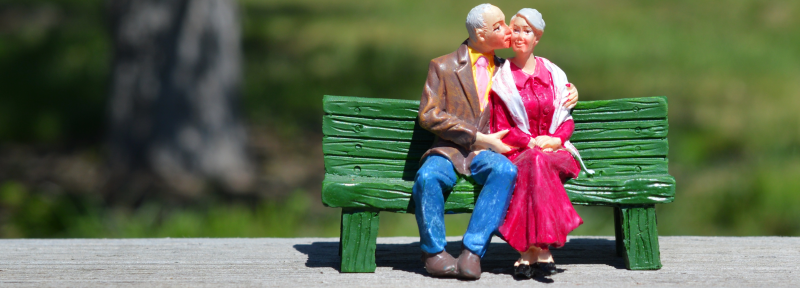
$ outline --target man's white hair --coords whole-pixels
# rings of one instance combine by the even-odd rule
[[[545,24],[544,20],[542,18],[542,14],[538,10],[530,8],[523,8],[514,15],[511,20],[513,22],[514,18],[518,16],[522,16],[531,26],[540,32],[544,32]]]
[[[486,24],[484,20],[483,15],[492,5],[488,3],[484,3],[476,6],[470,10],[467,16],[466,21],[466,28],[469,34],[469,39],[477,40],[477,36],[475,30],[481,28],[485,28]]]

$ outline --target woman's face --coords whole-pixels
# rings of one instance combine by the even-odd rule
[[[511,40],[511,48],[515,53],[520,55],[531,54],[539,40],[539,37],[537,37],[533,27],[528,24],[524,17],[516,16],[512,21],[510,26],[512,31]]]

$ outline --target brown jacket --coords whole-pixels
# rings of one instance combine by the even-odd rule
[[[430,62],[427,79],[422,94],[419,111],[419,122],[421,127],[431,132],[437,136],[432,147],[424,154],[422,159],[431,154],[441,155],[450,159],[458,173],[465,175],[470,175],[470,164],[475,155],[472,147],[475,142],[477,132],[489,134],[491,103],[481,112],[479,98],[475,85],[466,41],[454,52],[434,59]],[[504,60],[495,56],[494,61],[497,71]]]

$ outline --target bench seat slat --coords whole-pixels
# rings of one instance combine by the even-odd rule
[[[605,177],[580,179],[567,181],[565,188],[573,204],[590,205],[659,204],[672,202],[674,198],[675,186],[674,177],[667,175],[649,175],[642,177]],[[399,212],[413,212],[413,207],[409,207],[413,182],[380,178],[341,176],[327,174],[323,182],[322,199],[325,205],[331,207],[371,209]],[[445,209],[449,212],[469,212],[473,209],[478,190],[468,182],[462,181],[456,185],[451,193],[446,197]]]
[[[435,138],[433,134],[423,129],[414,121],[409,120],[405,121],[399,120],[376,119],[331,115],[323,116],[323,134],[329,136],[370,139],[410,140],[415,141],[431,141]],[[662,139],[667,136],[668,126],[667,119],[655,119],[651,120],[642,120],[607,122],[597,122],[579,123],[570,139],[575,142],[586,141],[625,139]]]
[[[326,173],[338,175],[390,178],[401,178],[405,180],[413,180],[415,174],[419,167],[419,161],[415,159],[404,160],[365,158],[327,155],[324,157]],[[598,174],[604,176],[623,175],[664,174],[668,174],[668,162],[665,158],[657,157],[655,158],[630,158],[608,159],[592,160],[588,159],[584,161],[588,168],[597,171]]]
[[[325,155],[360,157],[382,159],[418,159],[429,149],[431,142],[419,141],[414,142],[393,140],[369,139],[334,137],[324,137],[323,142],[323,151]],[[619,140],[584,142],[575,142],[574,144],[579,150],[583,159],[637,158],[642,157],[667,157],[668,144],[666,139],[645,139],[643,140]]]
[[[641,98],[629,98],[609,100],[589,101],[580,101],[573,110],[573,116],[576,122],[603,121],[638,119],[658,119],[667,117],[667,102],[666,97],[645,97]],[[333,96],[325,95],[323,101],[323,109],[326,114],[363,117],[377,119],[416,119],[419,106],[419,100],[382,99],[340,96]]]

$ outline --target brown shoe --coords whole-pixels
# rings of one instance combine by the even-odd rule
[[[538,262],[534,264],[533,265],[534,270],[535,269],[537,273],[543,276],[550,276],[559,273],[554,263],[555,262]]]
[[[479,256],[464,248],[461,254],[458,258],[457,263],[458,277],[464,279],[475,280],[479,279],[481,275],[480,256]]]
[[[435,277],[454,277],[458,276],[456,259],[451,256],[450,254],[445,251],[434,254],[430,254],[423,251],[422,260],[424,262],[426,271],[431,275]]]

